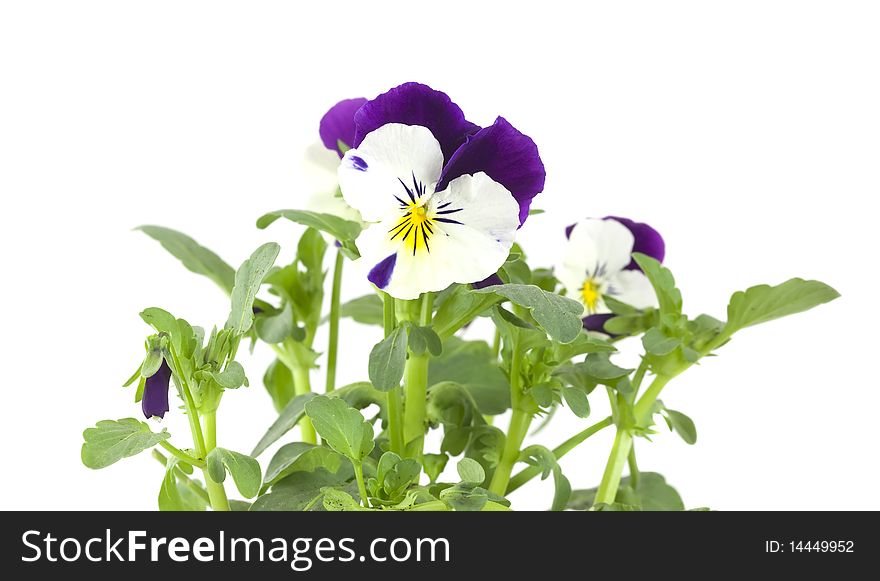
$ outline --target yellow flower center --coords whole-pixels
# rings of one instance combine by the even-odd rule
[[[581,290],[581,293],[584,305],[589,313],[594,313],[597,309],[598,303],[601,298],[600,285],[591,278],[585,281]]]
[[[397,239],[401,240],[406,248],[411,251],[414,257],[419,249],[430,252],[430,240],[434,233],[432,220],[428,216],[428,212],[424,205],[413,202],[406,205],[404,209],[404,214],[398,223],[389,232],[392,241]]]

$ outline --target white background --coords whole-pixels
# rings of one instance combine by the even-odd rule
[[[154,509],[161,468],[145,454],[95,473],[80,465],[81,430],[100,419],[140,415],[130,392],[119,387],[137,365],[147,329],[136,313],[155,304],[204,327],[225,321],[228,301],[212,283],[189,273],[134,226],[150,222],[184,230],[237,266],[259,243],[276,239],[290,258],[297,230],[284,222],[258,232],[254,220],[266,210],[304,206],[309,195],[299,168],[303,150],[316,139],[319,116],[339,98],[374,95],[404,81],[419,80],[449,93],[475,123],[488,124],[500,113],[537,141],[548,171],[546,190],[534,203],[548,213],[530,218],[520,237],[535,265],[551,265],[563,241],[562,227],[579,217],[615,214],[649,222],[661,231],[689,313],[709,312],[722,318],[729,292],[758,283],[777,283],[794,276],[824,280],[839,289],[844,298],[806,314],[744,331],[714,359],[674,381],[661,398],[696,419],[700,441],[692,447],[665,431],[638,445],[642,469],[662,471],[689,505],[723,509],[880,509],[876,493],[878,386],[874,371],[877,318],[876,221],[880,151],[880,16],[875,2],[704,2],[526,3],[444,2],[2,2],[0,10],[0,180],[2,256],[2,509]],[[220,445],[248,452],[275,414],[259,380],[270,356],[262,345],[246,363],[253,387],[226,395],[219,415]],[[612,434],[608,430],[563,460],[574,487],[593,487],[600,477]],[[378,340],[378,329],[343,323],[341,383],[365,378],[368,347]],[[608,411],[597,391],[592,420],[578,420],[564,409],[536,440],[552,447]],[[513,495],[514,508],[547,508],[551,485],[538,482]],[[173,411],[164,422],[181,446],[188,446],[183,416]],[[369,286],[348,270],[345,298],[366,294]]]

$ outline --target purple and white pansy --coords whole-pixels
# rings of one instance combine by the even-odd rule
[[[658,232],[648,225],[623,218],[610,216],[602,219],[586,219],[565,229],[568,240],[562,259],[555,269],[555,274],[565,288],[568,296],[577,300],[584,306],[584,326],[589,330],[602,331],[605,322],[612,317],[604,299],[610,297],[631,306],[642,309],[657,306],[657,299],[650,282],[633,259],[632,254],[637,251],[662,261],[665,253],[665,244]]]
[[[408,83],[395,88],[360,107],[354,117],[356,127],[353,148],[346,152],[337,172],[344,200],[361,214],[367,226],[357,240],[362,259],[370,268],[368,280],[397,299],[413,299],[425,292],[439,291],[454,283],[474,283],[494,274],[507,257],[517,230],[525,220],[532,198],[543,190],[545,172],[535,143],[500,116],[490,127],[482,128],[466,120],[461,110],[446,94],[417,83]]]

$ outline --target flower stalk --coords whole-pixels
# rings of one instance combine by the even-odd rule
[[[427,391],[429,356],[427,352],[417,355],[410,351],[404,370],[405,401],[403,436],[407,457],[420,458],[423,452],[426,415]],[[433,309],[433,293],[426,293],[407,307],[419,307],[418,323],[422,326],[430,326]],[[402,313],[409,314],[409,309],[404,308]]]
[[[327,355],[327,366],[325,391],[328,393],[335,389],[336,373],[338,350],[341,287],[344,264],[344,256],[341,251],[341,249],[337,249],[337,253],[335,261],[330,303],[328,348]]]

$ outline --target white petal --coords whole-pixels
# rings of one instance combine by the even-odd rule
[[[346,202],[359,211],[366,221],[380,221],[401,204],[398,200],[410,201],[406,188],[414,189],[414,181],[423,185],[427,193],[432,193],[434,185],[439,179],[443,163],[443,156],[439,143],[426,127],[392,123],[383,126],[368,134],[358,148],[349,150],[343,158],[338,171],[339,184]]]
[[[495,273],[507,258],[519,223],[519,206],[509,191],[483,173],[458,177],[452,181],[447,189],[432,196],[428,204],[428,214],[431,219],[433,234],[429,235],[428,250],[421,238],[414,254],[412,245],[390,239],[389,233],[400,220],[400,212],[391,215],[381,223],[369,228],[356,240],[364,261],[372,267],[396,252],[396,262],[388,283],[383,290],[398,299],[413,299],[425,292],[441,291],[453,283],[470,283],[477,282]]]
[[[592,278],[602,280],[623,269],[631,260],[634,237],[628,229],[617,221],[596,219],[586,219],[576,224],[571,233],[562,259],[556,268],[556,275],[571,293],[582,286],[585,280]]]
[[[624,270],[609,279],[606,294],[628,305],[641,309],[658,306],[656,295],[647,277],[643,272],[635,270]]]

